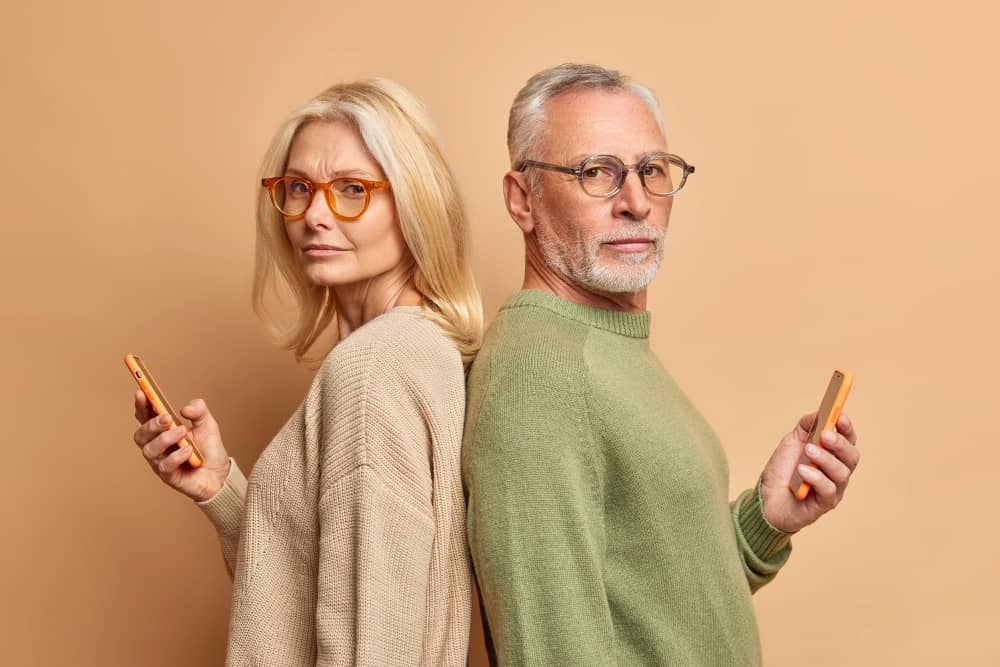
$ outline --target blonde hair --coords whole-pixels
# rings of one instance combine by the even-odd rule
[[[454,178],[441,151],[422,103],[405,88],[387,79],[373,79],[332,86],[293,112],[279,128],[261,164],[261,178],[284,174],[291,145],[300,127],[315,121],[344,121],[356,128],[372,157],[378,162],[390,184],[401,232],[415,262],[414,285],[428,306],[427,317],[437,323],[456,346],[467,367],[480,347],[483,323],[482,305],[470,264],[467,221]],[[300,361],[336,317],[336,303],[332,288],[311,283],[300,269],[284,227],[282,217],[273,207],[264,188],[258,192],[256,252],[252,302],[258,315],[277,324],[266,312],[264,301],[268,288],[279,288],[282,283],[290,289],[298,307],[297,323],[286,332],[285,348],[293,350]]]

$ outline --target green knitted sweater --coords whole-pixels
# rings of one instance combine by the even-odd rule
[[[790,535],[771,527],[763,517],[758,491],[750,489],[728,503],[728,466],[717,436],[648,348],[649,313],[628,313],[580,305],[542,291],[522,291],[512,296],[501,309],[470,372],[462,466],[468,502],[469,539],[489,632],[492,661],[501,665],[697,665],[744,666],[760,664],[762,652],[750,594],[773,578],[791,553]]]

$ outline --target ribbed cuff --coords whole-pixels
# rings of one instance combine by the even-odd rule
[[[195,502],[216,526],[220,533],[238,533],[242,519],[244,499],[246,495],[247,481],[234,459],[230,458],[230,468],[229,473],[223,485],[217,494],[207,501]]]
[[[763,512],[759,480],[757,486],[753,489],[749,489],[742,494],[738,503],[738,521],[740,530],[747,544],[756,556],[765,561],[769,560],[784,549],[790,542],[792,533],[788,533],[773,526],[768,522]]]

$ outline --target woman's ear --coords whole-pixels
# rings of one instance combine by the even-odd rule
[[[531,206],[530,188],[524,173],[515,171],[508,171],[503,177],[503,188],[505,204],[511,217],[524,234],[530,234],[534,228],[534,223]]]

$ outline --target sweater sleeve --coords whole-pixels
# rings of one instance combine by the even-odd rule
[[[614,665],[614,633],[603,577],[605,545],[601,481],[584,388],[586,384],[578,354],[547,347],[522,351],[525,357],[500,366],[506,370],[489,378],[482,401],[470,396],[466,433],[463,471],[468,493],[468,532],[495,660],[500,665]]]
[[[233,578],[237,556],[240,533],[247,490],[247,480],[235,461],[230,458],[230,470],[223,486],[218,493],[209,500],[196,503],[208,517],[216,528],[221,548],[230,578]]]
[[[427,420],[434,409],[428,404],[419,380],[410,374],[409,365],[393,350],[373,350],[354,366],[327,373],[322,380],[331,418],[322,424],[321,478],[318,502],[319,547],[316,622],[317,664],[422,665],[428,580],[435,529],[431,503],[430,436]]]
[[[743,568],[752,592],[755,592],[774,578],[790,556],[792,547],[790,534],[772,526],[764,516],[758,484],[756,488],[746,490],[731,504],[734,527],[742,561]]]

